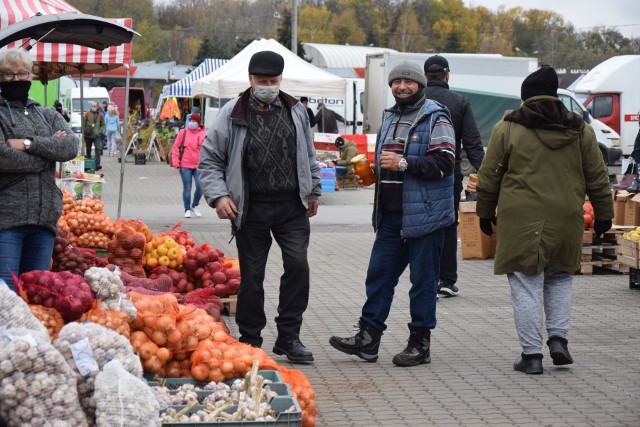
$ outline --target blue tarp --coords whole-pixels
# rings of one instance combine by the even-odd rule
[[[188,98],[192,97],[192,92],[191,87],[193,81],[200,79],[214,72],[218,68],[225,64],[229,60],[225,59],[205,59],[202,63],[185,77],[182,79],[170,85],[164,86],[162,94],[162,97],[173,97]]]

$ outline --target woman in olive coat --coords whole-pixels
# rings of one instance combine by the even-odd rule
[[[494,128],[479,175],[477,210],[483,232],[491,234],[497,211],[497,247],[494,269],[495,274],[508,274],[517,330],[523,351],[513,368],[529,374],[542,374],[542,318],[545,311],[549,350],[555,366],[573,363],[566,340],[570,319],[572,274],[579,269],[584,228],[583,205],[587,194],[595,212],[595,231],[598,235],[608,230],[614,215],[607,169],[600,154],[593,129],[577,115],[568,111],[557,97],[558,78],[554,68],[545,66],[526,78],[522,86],[522,107],[506,115]]]

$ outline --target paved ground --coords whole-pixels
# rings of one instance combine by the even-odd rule
[[[311,297],[302,332],[302,341],[314,352],[316,363],[297,367],[307,374],[317,392],[317,426],[640,426],[640,291],[629,289],[627,275],[575,276],[572,323],[569,339],[575,363],[568,368],[555,368],[545,353],[543,376],[528,376],[513,370],[512,365],[520,351],[515,331],[506,277],[492,275],[492,261],[459,261],[461,295],[438,302],[438,325],[432,336],[432,364],[411,368],[397,368],[391,362],[393,355],[404,348],[408,335],[408,281],[406,273],[401,280],[382,342],[378,362],[370,364],[338,352],[328,345],[330,335],[351,335],[364,299],[364,276],[374,235],[370,226],[372,189],[357,189],[325,194],[321,199],[319,214],[312,221],[312,236],[309,254],[312,277]],[[177,172],[165,164],[134,165],[130,155],[125,170],[122,217],[143,219],[155,231],[161,231],[182,220],[181,184]],[[230,256],[237,256],[234,242],[230,244],[229,224],[218,219],[212,209],[204,206],[202,219],[185,219],[184,225],[199,243],[207,242],[221,249]],[[266,308],[269,322],[264,334],[264,349],[270,351],[274,341],[278,280],[282,272],[280,252],[274,244],[267,269],[266,286]],[[108,213],[116,218],[120,169],[115,158],[103,157],[105,179],[104,196]],[[230,328],[235,331],[233,319],[227,317]],[[288,362],[275,356],[280,363],[290,366]]]

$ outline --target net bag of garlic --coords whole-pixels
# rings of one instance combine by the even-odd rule
[[[97,375],[95,383],[96,417],[96,427],[111,426],[160,426],[159,409],[159,404],[152,390],[146,382],[129,373],[118,360],[113,360],[105,365],[102,371]]]
[[[50,343],[48,335],[44,336],[24,328],[9,328],[0,332],[0,419],[11,426],[49,426],[54,427],[87,426],[87,420],[79,402],[76,386],[76,378],[71,369],[62,356]]]
[[[96,405],[94,394],[95,379],[101,369],[111,360],[119,360],[124,368],[133,375],[141,378],[143,373],[140,359],[134,352],[128,339],[117,333],[100,325],[90,322],[80,324],[73,322],[64,326],[54,344],[56,348],[63,356],[74,372],[77,383],[77,389],[81,405],[87,415],[88,420],[93,424]]]
[[[3,282],[0,285],[0,325],[7,325],[11,327],[22,327],[30,330],[32,334],[50,340],[48,331],[36,317],[32,313],[27,303],[14,292]]]

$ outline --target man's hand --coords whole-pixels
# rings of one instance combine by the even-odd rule
[[[319,203],[317,198],[311,198],[309,199],[308,200],[308,208],[307,213],[308,217],[312,217],[316,215],[317,213]]]
[[[389,151],[382,151],[380,159],[381,168],[386,169],[393,171],[399,171],[398,166],[399,161],[401,160],[402,156],[396,153]]]
[[[227,196],[218,199],[215,204],[216,213],[220,219],[224,219],[235,220],[237,212],[237,208],[231,198]]]

